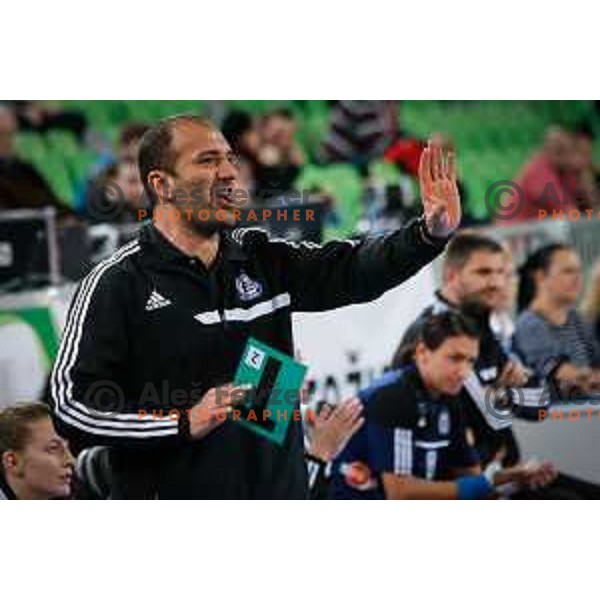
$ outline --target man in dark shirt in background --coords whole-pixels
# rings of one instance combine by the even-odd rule
[[[0,104],[0,210],[7,210],[27,208],[40,208],[53,205],[57,210],[59,215],[66,215],[73,212],[59,200],[43,177],[32,164],[20,160],[14,154],[15,136],[17,132],[17,120],[12,110],[8,105]]]

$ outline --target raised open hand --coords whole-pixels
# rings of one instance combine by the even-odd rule
[[[440,145],[429,141],[420,158],[419,173],[420,189],[426,226],[430,235],[442,238],[448,236],[459,227],[461,217],[461,202],[457,185],[455,156],[453,152],[445,152]]]

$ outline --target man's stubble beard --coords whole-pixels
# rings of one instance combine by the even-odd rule
[[[216,217],[207,221],[201,221],[194,218],[190,219],[186,224],[193,232],[208,238],[216,233],[223,233],[234,228],[236,223],[232,224],[222,220],[217,220]]]

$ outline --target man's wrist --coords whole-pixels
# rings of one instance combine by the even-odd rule
[[[440,246],[445,244],[452,234],[442,237],[433,235],[429,230],[426,220],[424,216],[423,216],[418,219],[419,232],[422,240],[426,243],[433,246]]]
[[[180,438],[186,440],[191,438],[191,427],[189,415],[189,410],[181,410],[178,421],[178,434]]]

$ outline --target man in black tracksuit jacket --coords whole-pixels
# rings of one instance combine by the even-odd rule
[[[201,402],[206,391],[231,381],[250,335],[292,356],[293,352],[291,316],[293,311],[321,311],[372,300],[411,277],[443,250],[448,235],[457,225],[452,215],[446,219],[439,197],[424,196],[425,217],[392,234],[358,242],[338,240],[321,246],[270,239],[265,232],[256,229],[218,230],[218,253],[209,266],[168,239],[159,222],[145,226],[139,237],[95,268],[80,284],[72,301],[50,385],[57,427],[78,448],[93,445],[110,446],[114,498],[307,498],[307,480],[301,423],[292,420],[283,446],[277,446],[228,420],[200,439],[191,438],[189,420],[153,419],[152,409],[177,409],[182,412]],[[217,179],[230,178],[229,147],[212,126],[195,119],[178,117],[158,127],[187,127],[170,133],[185,156],[185,134],[212,135],[205,142],[209,154],[218,156]],[[440,162],[441,152],[435,148],[429,153]],[[140,154],[140,169],[146,182],[145,164]],[[437,177],[427,166],[427,178]],[[140,408],[149,414],[140,417]]]

